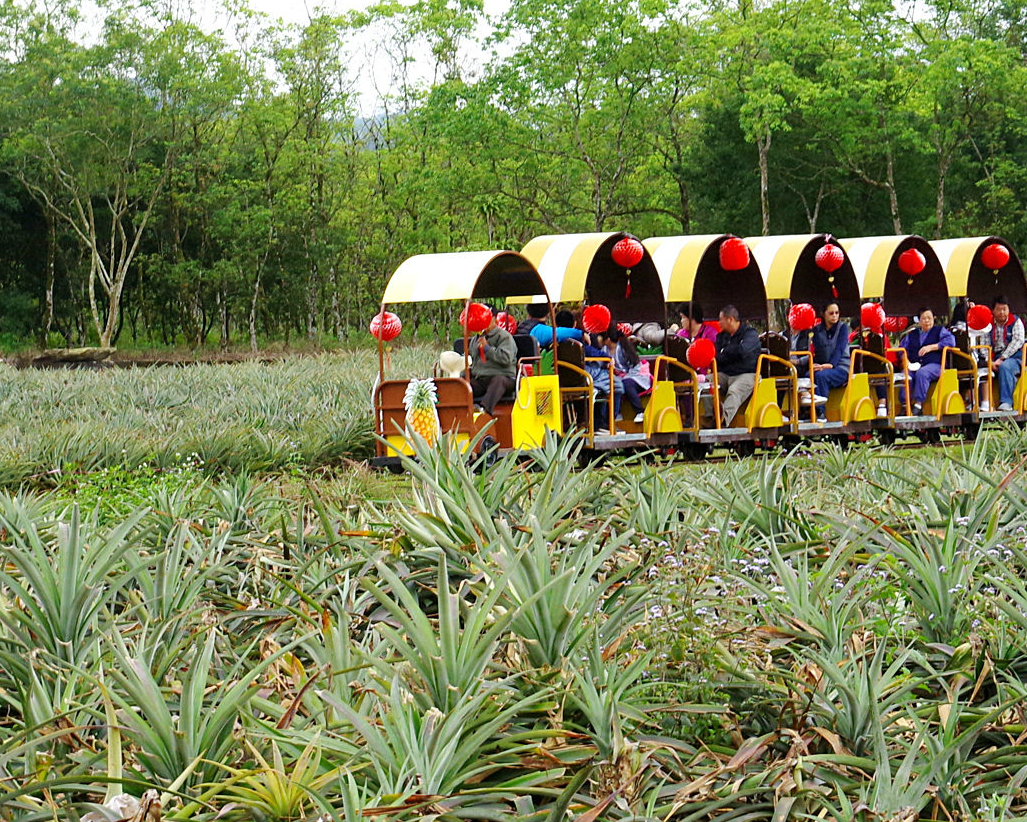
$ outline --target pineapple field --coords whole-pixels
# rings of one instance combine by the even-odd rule
[[[1027,436],[1014,426],[987,428],[976,442],[914,451],[820,445],[786,455],[696,464],[665,463],[645,455],[579,468],[574,437],[479,470],[444,436],[432,445],[421,436],[401,478],[374,474],[362,462],[371,451],[370,388],[377,365],[371,352],[273,364],[97,372],[5,372],[0,401],[0,820],[484,820],[722,820],[914,821],[1027,819],[1027,491],[1022,468]],[[394,372],[425,373],[433,352],[413,347],[392,352]],[[410,407],[431,429],[429,388],[413,386]]]

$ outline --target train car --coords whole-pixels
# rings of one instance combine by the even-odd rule
[[[767,300],[784,301],[793,306],[809,304],[819,313],[828,302],[838,303],[842,317],[858,317],[860,312],[859,284],[853,264],[837,239],[828,233],[797,235],[763,236],[746,238],[764,276]],[[893,370],[883,352],[866,351],[857,345],[851,348],[847,383],[829,391],[825,405],[825,419],[817,422],[813,402],[797,410],[800,421],[797,433],[804,438],[831,438],[839,441],[866,440],[872,437],[873,429],[880,424],[877,409],[877,388],[883,384],[886,388],[888,418],[894,405]],[[808,350],[790,352],[811,371],[812,357]]]
[[[763,278],[759,266],[744,241],[730,234],[654,237],[643,242],[655,261],[668,303],[697,302],[712,315],[728,304],[737,307],[741,320],[768,327],[768,307]],[[734,419],[720,422],[719,380],[716,359],[710,363],[709,381],[701,389],[710,396],[710,425],[681,432],[680,443],[690,452],[701,453],[716,445],[732,443],[742,451],[758,446],[774,446],[782,435],[798,432],[798,412],[782,410],[797,408],[797,375],[788,355],[787,340],[778,336],[763,334],[764,351],[759,356],[753,393]],[[677,356],[678,361],[689,358],[685,350]]]
[[[494,417],[475,410],[468,368],[461,377],[436,374],[431,378],[440,433],[454,437],[463,449],[475,444],[478,452],[489,457],[513,450],[535,448],[543,443],[547,429],[563,433],[561,409],[564,401],[557,373],[542,374],[538,367],[537,346],[525,351],[518,342],[519,361],[514,392],[498,401]],[[475,300],[505,300],[510,297],[526,297],[549,302],[545,285],[531,261],[514,251],[481,251],[417,255],[406,260],[395,271],[384,292],[380,313],[371,324],[373,334],[387,316],[387,306],[432,301],[455,300],[463,302],[468,316]],[[413,453],[406,436],[409,427],[407,393],[412,379],[386,379],[385,335],[379,332],[379,375],[373,391],[374,430],[380,438],[372,464],[394,471],[402,470],[400,455]],[[463,339],[455,346],[467,351],[468,331],[465,323]]]
[[[879,302],[889,317],[916,318],[922,309],[930,309],[939,325],[944,324],[951,313],[948,286],[943,267],[935,251],[924,238],[916,235],[844,238],[840,241],[854,267],[862,300]],[[914,379],[912,372],[918,365],[909,361],[904,348],[893,346],[887,349],[902,383],[905,408],[895,416],[891,424],[897,436],[917,435],[927,439],[935,438],[941,433],[959,433],[974,424],[974,406],[972,395],[969,403],[960,382],[977,370],[970,355],[953,346],[942,350],[941,373],[929,388],[920,414],[910,405]]]
[[[644,397],[643,420],[637,423],[630,415],[615,420],[610,399],[609,427],[597,431],[590,416],[578,420],[587,439],[586,448],[592,452],[643,447],[669,448],[675,446],[682,431],[697,428],[698,377],[689,366],[662,353],[663,331],[667,318],[662,284],[650,254],[638,239],[622,231],[579,234],[540,236],[527,243],[520,253],[536,267],[553,302],[607,307],[612,323],[651,324],[660,330],[660,340],[649,340],[662,350],[648,356],[653,380],[651,388]],[[572,364],[562,379],[569,391],[580,380],[578,364]]]
[[[967,301],[967,303],[991,307],[995,297],[1002,296],[1008,298],[1010,313],[1027,319],[1027,281],[1022,264],[1013,248],[1000,236],[937,240],[930,243],[944,270],[950,297]],[[973,353],[979,367],[977,377],[981,387],[980,393],[987,401],[986,410],[979,410],[979,418],[1005,417],[1009,415],[995,410],[998,406],[997,379],[993,379],[990,345],[973,346]],[[1027,415],[1027,345],[1021,351],[1021,370],[1013,396],[1013,412],[1021,422]]]

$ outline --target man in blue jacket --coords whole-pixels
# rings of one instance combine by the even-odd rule
[[[740,407],[752,394],[755,382],[755,373],[761,348],[758,332],[753,327],[741,322],[738,310],[734,305],[726,305],[721,310],[719,316],[721,331],[716,338],[717,362],[720,391],[723,397],[722,403],[723,425],[730,426]]]

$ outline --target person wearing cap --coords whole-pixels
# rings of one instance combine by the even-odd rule
[[[493,417],[496,405],[502,397],[513,390],[515,383],[517,356],[517,347],[512,335],[507,331],[499,326],[494,313],[490,323],[486,330],[469,341],[469,352],[471,360],[471,385],[473,397],[484,412]]]
[[[999,392],[999,402],[998,411],[1013,411],[1013,395],[1021,370],[1021,350],[1025,341],[1025,334],[1023,322],[1010,312],[1008,297],[998,296],[994,298],[992,308],[993,322],[990,340],[993,353],[992,370],[998,374]]]
[[[544,323],[549,313],[549,308],[547,304],[543,303],[531,303],[526,306],[526,311],[528,315],[525,319],[519,321],[515,332],[519,335],[525,335],[530,334],[532,329],[536,326]]]

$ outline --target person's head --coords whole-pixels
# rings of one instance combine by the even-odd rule
[[[1000,327],[1006,324],[1010,315],[1009,300],[1005,295],[995,296],[992,305],[992,312],[995,325]]]
[[[530,303],[526,305],[527,315],[532,318],[541,320],[547,317],[549,312],[549,308],[547,304],[541,303]]]
[[[918,320],[921,331],[926,332],[930,331],[934,325],[934,313],[929,307],[920,308]]]
[[[682,327],[688,328],[690,332],[694,335],[702,325],[704,318],[702,307],[695,301],[680,304],[678,310]]]
[[[728,304],[724,306],[719,313],[719,319],[721,330],[731,334],[736,333],[741,325],[740,315],[737,308],[733,305]]]
[[[555,322],[557,327],[571,328],[575,327],[575,317],[572,311],[566,310],[561,310],[555,314]]]
[[[823,305],[822,318],[824,323],[827,328],[833,327],[840,319],[840,308],[837,302],[829,301]]]
[[[965,301],[960,300],[956,304],[952,311],[950,322],[950,326],[956,326],[961,323],[966,324],[968,306]]]

